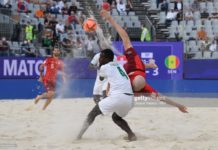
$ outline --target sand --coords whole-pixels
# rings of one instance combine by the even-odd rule
[[[0,150],[68,150],[218,150],[218,107],[190,107],[188,115],[180,112],[175,108],[171,107],[137,107],[133,108],[129,115],[125,118],[129,123],[131,127],[135,132],[139,140],[133,142],[129,142],[122,139],[127,135],[115,125],[113,123],[110,116],[99,116],[85,134],[82,140],[76,140],[76,137],[87,114],[94,105],[90,97],[86,99],[55,99],[51,104],[46,111],[42,111],[41,109],[45,101],[40,101],[38,105],[33,105],[33,101],[29,100],[0,100]],[[202,100],[207,101],[207,99]]]

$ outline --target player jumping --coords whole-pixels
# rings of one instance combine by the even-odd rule
[[[41,83],[42,81],[45,87],[46,91],[46,92],[42,94],[37,96],[35,99],[34,103],[36,104],[38,103],[40,99],[46,98],[47,99],[44,105],[43,109],[44,111],[51,102],[55,94],[56,82],[57,74],[59,70],[62,72],[62,77],[63,81],[65,81],[64,70],[64,65],[63,61],[59,59],[60,55],[61,52],[60,52],[59,48],[54,48],[53,51],[53,56],[46,59],[40,66],[40,76],[39,80]],[[43,73],[45,67],[46,69],[45,76]]]
[[[147,83],[146,82],[145,78],[146,76],[145,71],[145,67],[143,62],[134,49],[132,45],[129,37],[125,30],[118,24],[116,22],[108,12],[109,11],[101,10],[100,14],[106,20],[115,28],[122,40],[124,47],[125,50],[124,55],[125,55],[127,59],[127,63],[124,66],[125,69],[131,81],[132,86],[134,93],[138,93],[149,94],[150,96],[154,94],[156,98],[170,105],[177,107],[181,112],[186,113],[187,113],[187,109],[186,107],[171,100],[165,97],[163,97],[154,89]]]
[[[117,62],[113,62],[114,56],[114,55],[113,51],[109,49],[104,49],[106,50],[101,51],[99,62],[100,62],[100,73],[99,71],[100,81],[107,77],[107,79],[110,84],[110,92],[108,96],[100,101],[92,110],[88,115],[77,138],[81,140],[82,136],[98,115],[102,114],[107,115],[105,114],[113,113],[112,118],[115,124],[116,124],[123,130],[128,134],[128,140],[132,141],[136,140],[136,136],[135,135],[130,128],[128,124],[123,118],[132,109],[133,105],[133,93],[130,81],[123,67]]]

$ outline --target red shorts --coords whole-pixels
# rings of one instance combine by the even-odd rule
[[[124,68],[126,71],[128,75],[130,72],[138,71],[145,72],[145,66],[141,59],[132,47],[130,48],[124,52],[124,56],[125,55],[128,62],[128,64],[127,62],[124,66]]]
[[[137,75],[140,75],[144,77],[145,79],[146,77],[145,70],[145,66],[141,59],[138,55],[133,48],[130,48],[124,52],[124,54],[126,57],[128,62],[124,65],[124,67],[131,81],[132,84],[132,82]],[[145,87],[140,91],[136,93],[153,93],[158,94],[158,92],[154,89],[147,83],[146,83]]]
[[[49,80],[45,80],[45,78],[43,81],[45,89],[47,90],[45,91],[55,91],[56,85],[56,81]]]

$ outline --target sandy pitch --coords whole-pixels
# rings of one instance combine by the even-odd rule
[[[87,114],[95,104],[89,99],[82,99],[67,100],[55,99],[46,111],[41,111],[42,105],[45,102],[40,101],[38,105],[34,106],[33,101],[27,100],[0,101],[0,150],[68,150],[218,150],[218,107],[210,108],[212,107],[199,108],[195,107],[189,108],[189,114],[180,113],[176,108],[168,107],[135,107],[126,118],[132,128],[135,132],[138,138],[138,140],[134,142],[128,142],[123,139],[125,133],[119,129],[116,125],[114,125],[110,117],[105,117],[101,116],[96,119],[94,123],[85,134],[82,140],[78,141],[75,138],[80,129],[81,125]]]

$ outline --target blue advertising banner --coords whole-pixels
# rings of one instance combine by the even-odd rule
[[[184,64],[184,78],[187,79],[218,79],[218,60],[186,60]]]
[[[146,69],[147,78],[150,79],[182,79],[183,77],[183,43],[181,42],[132,42],[132,44],[134,48],[144,62],[144,63],[148,63],[150,59],[154,59],[155,63],[158,65],[158,69]],[[114,46],[119,53],[123,53],[124,49],[122,45],[122,42],[114,42]]]
[[[1,57],[0,60],[0,79],[29,79],[38,78],[39,74],[40,74],[39,69],[40,64],[43,63],[43,59],[41,58],[34,58],[16,57]]]
[[[1,57],[0,60],[0,79],[36,79],[38,78],[40,73],[39,71],[39,67],[41,63],[43,63],[44,58],[34,58],[16,57]],[[96,77],[96,72],[97,71],[88,69],[88,66],[90,62],[90,60],[85,58],[80,58],[76,59],[66,59],[64,60],[66,76],[69,78],[74,79],[87,79],[91,78],[92,79]]]
[[[145,63],[148,63],[149,59],[154,59],[155,63],[158,65],[158,69],[146,69],[147,77],[149,79],[182,79],[183,75],[183,43],[179,42],[132,42],[133,46],[139,55]],[[36,58],[14,57],[2,57],[0,60],[0,79],[34,79],[38,78],[39,74],[39,65],[43,62],[43,58]],[[65,69],[67,77],[74,79],[91,79],[96,77],[96,70],[89,70],[88,67],[90,60],[86,58],[80,58],[74,59],[64,59],[65,65]],[[114,42],[114,45],[119,55],[122,54],[124,50],[121,42]]]

